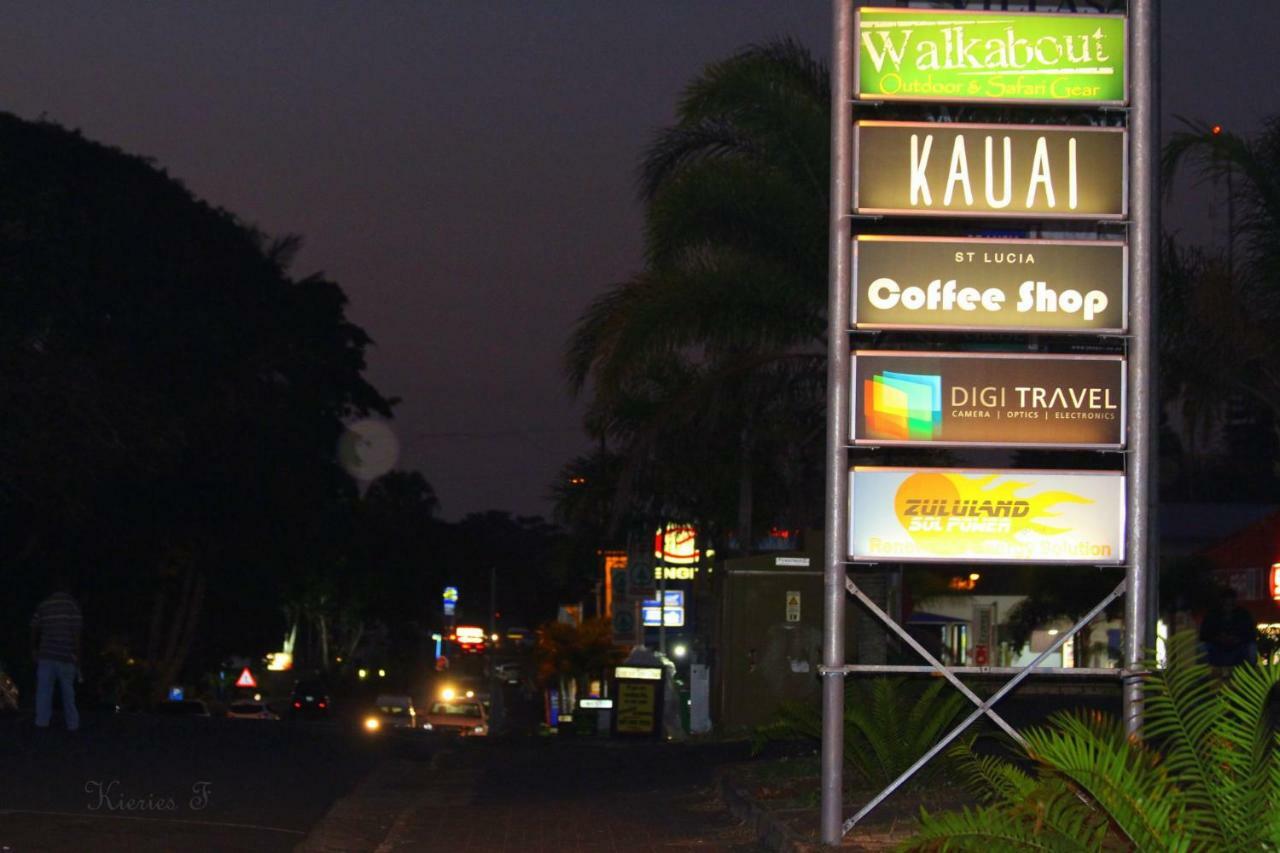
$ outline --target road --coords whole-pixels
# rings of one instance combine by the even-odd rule
[[[29,717],[0,719],[0,853],[91,849],[99,853],[118,851],[290,851],[336,799],[347,793],[381,758],[391,756],[427,761],[435,744],[430,739],[373,737],[336,723],[274,722],[124,714],[87,716],[80,732],[33,729]]]

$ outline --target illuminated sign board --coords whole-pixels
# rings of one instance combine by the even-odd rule
[[[445,616],[451,616],[455,614],[457,604],[459,596],[457,587],[447,586],[443,592],[443,612]]]
[[[664,527],[655,532],[654,543],[654,557],[667,564],[684,565],[696,564],[699,560],[700,554],[697,544],[697,531],[692,525],[669,523]]]
[[[851,419],[854,443],[873,445],[973,445],[1122,448],[1125,441],[1125,363],[1121,356],[1034,355],[857,351],[852,359]]]
[[[669,590],[664,593],[665,608],[661,606],[657,599],[643,601],[642,606],[643,623],[645,627],[657,627],[663,625],[665,620],[665,627],[683,627],[685,623],[684,590]]]
[[[944,102],[985,102],[1084,105],[1117,105],[1127,102],[1125,17],[1120,16],[924,10],[895,8],[863,8],[856,11],[855,36],[858,54],[854,65],[856,97],[860,99]]]
[[[1088,240],[1019,240],[859,235],[853,245],[853,327],[860,329],[891,329],[1080,333],[1123,332],[1127,327],[1127,248],[1123,242]]]
[[[849,474],[849,557],[854,561],[897,562],[986,562],[1115,565],[1124,561],[1125,483],[1122,471],[1056,471],[854,467]]]
[[[861,214],[887,214],[998,217],[1121,219],[1127,215],[1127,144],[1124,129],[1107,127],[858,121],[854,128],[857,177],[854,188],[854,210]]]

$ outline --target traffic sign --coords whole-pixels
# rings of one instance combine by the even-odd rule
[[[628,591],[631,596],[639,598],[650,597],[656,592],[656,586],[653,566],[645,562],[637,561],[629,566]]]
[[[235,687],[246,688],[255,688],[259,685],[248,667],[245,667],[235,683]]]
[[[615,607],[626,606],[629,593],[629,571],[625,568],[610,568],[611,603]]]
[[[636,642],[636,616],[633,607],[629,605],[615,608],[612,618],[613,643],[621,645],[630,645]]]

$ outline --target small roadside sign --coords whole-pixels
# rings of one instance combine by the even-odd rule
[[[621,607],[629,606],[627,600],[629,596],[629,571],[625,568],[609,568],[610,600],[611,608],[615,610]]]
[[[255,688],[259,685],[248,667],[245,667],[235,683],[235,687],[246,688]]]
[[[628,591],[631,596],[639,598],[651,597],[656,593],[655,573],[652,565],[642,561],[635,561],[628,567]]]
[[[801,619],[801,593],[798,591],[786,591],[785,613],[787,622],[799,622]]]
[[[630,645],[636,642],[636,616],[634,606],[616,606],[612,616],[612,625],[613,643],[621,645]]]

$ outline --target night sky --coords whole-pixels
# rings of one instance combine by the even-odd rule
[[[670,120],[680,88],[704,64],[751,43],[790,34],[827,58],[829,5],[825,0],[453,0],[449,2],[43,2],[0,5],[0,107],[26,118],[46,117],[103,142],[152,158],[196,193],[272,234],[298,233],[307,241],[294,273],[323,271],[340,282],[352,300],[348,315],[375,337],[368,376],[383,393],[403,398],[393,425],[402,445],[401,467],[419,469],[436,488],[446,519],[489,508],[546,514],[548,485],[559,466],[588,447],[559,368],[564,341],[577,314],[604,288],[636,271],[640,263],[640,209],[634,193],[634,163],[655,129]],[[1248,134],[1266,115],[1278,112],[1280,16],[1271,0],[1164,0],[1164,114],[1209,119]],[[1180,184],[1172,226],[1205,238],[1221,237],[1223,214],[1203,202],[1203,190]]]

